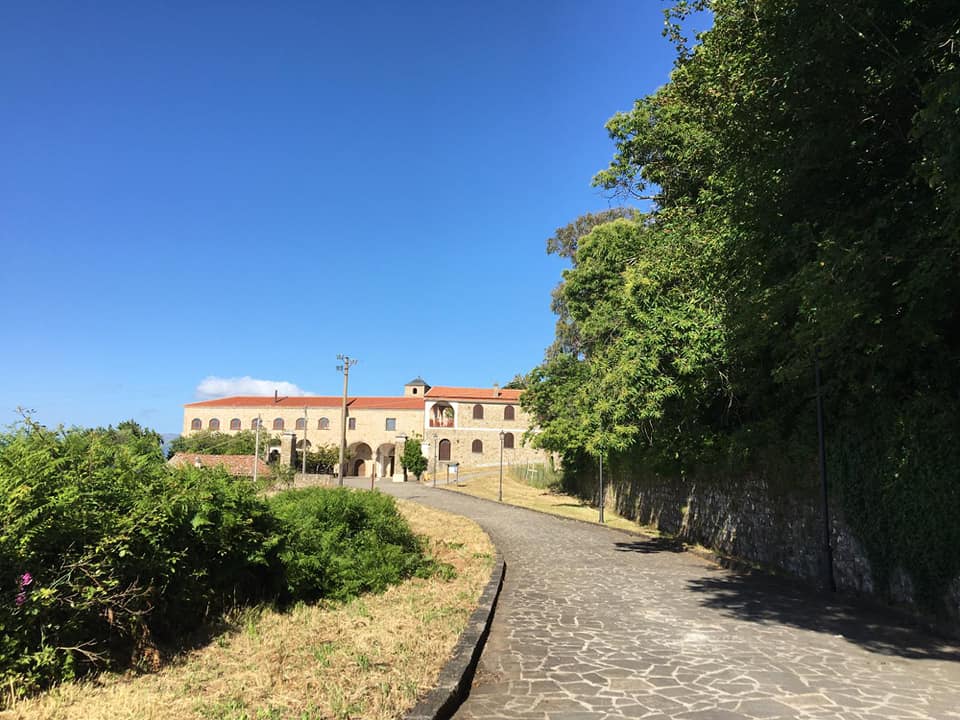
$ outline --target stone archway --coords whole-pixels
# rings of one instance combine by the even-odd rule
[[[449,403],[443,402],[436,402],[430,410],[429,427],[455,427],[455,412],[453,408]]]
[[[373,452],[370,446],[360,441],[349,446],[347,450],[347,455],[349,459],[347,467],[350,475],[357,476],[362,476],[366,475],[368,471],[372,469]]]
[[[395,457],[396,447],[395,443],[383,443],[377,448],[376,457],[376,467],[378,477],[387,478],[393,475],[395,471]]]

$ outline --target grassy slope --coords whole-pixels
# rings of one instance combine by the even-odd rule
[[[598,509],[585,504],[578,498],[543,488],[533,487],[514,478],[514,473],[505,469],[503,476],[503,502],[509,504],[571,518],[593,522],[599,522]],[[448,485],[443,482],[443,478],[438,478],[438,486],[443,487],[486,499],[497,500],[499,489],[499,467],[473,472],[463,478],[459,484],[452,482]],[[620,517],[609,506],[604,509],[605,526],[626,530],[639,531],[655,535],[656,531],[651,528],[638,526],[635,522]]]

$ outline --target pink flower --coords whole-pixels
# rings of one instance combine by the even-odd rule
[[[21,588],[27,586],[31,584],[33,580],[32,575],[28,572],[22,575],[20,579],[20,584]]]
[[[17,594],[15,601],[17,606],[21,606],[25,603],[26,599],[26,593],[22,591]]]

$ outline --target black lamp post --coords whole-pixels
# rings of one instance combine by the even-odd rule
[[[603,474],[603,449],[601,446],[599,457],[599,490],[600,494],[599,501],[599,521],[602,525],[604,522],[604,497]]]

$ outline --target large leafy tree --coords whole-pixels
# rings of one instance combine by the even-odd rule
[[[729,229],[723,264],[728,326],[737,349],[736,387],[753,418],[781,408],[786,416],[797,411],[795,398],[805,396],[812,352],[817,345],[830,360],[832,391],[852,396],[910,393],[908,378],[943,383],[955,373],[960,322],[956,292],[960,238],[957,232],[956,147],[957,40],[958,24],[955,3],[937,0],[898,3],[717,0],[711,3],[681,4],[680,11],[709,5],[716,22],[695,50],[682,52],[669,84],[652,96],[639,100],[631,112],[616,115],[607,126],[618,148],[610,167],[596,176],[598,185],[630,197],[656,187],[658,212],[679,207],[705,217],[712,213]]]
[[[623,450],[638,443],[676,454],[679,442],[688,445],[702,434],[705,417],[726,394],[722,319],[719,300],[712,285],[702,283],[703,265],[714,263],[713,234],[707,230],[679,241],[644,219],[636,221],[622,219],[597,226],[579,242],[574,267],[564,272],[561,297],[578,330],[581,352],[555,355],[534,371],[523,403],[539,420],[540,432],[534,437],[536,444],[562,453],[580,448],[594,454],[606,449]],[[689,227],[687,218],[674,218],[673,229]]]
[[[800,454],[813,455],[812,358],[818,348],[825,370],[833,466],[848,519],[868,546],[880,574],[900,564],[913,571],[919,592],[930,597],[960,570],[954,552],[960,532],[950,518],[960,511],[959,454],[941,440],[960,434],[960,404],[955,379],[960,371],[960,98],[960,21],[954,0],[847,0],[692,0],[670,10],[667,34],[677,42],[678,56],[669,83],[606,125],[615,146],[613,160],[594,182],[617,197],[654,199],[648,216],[589,225],[573,242],[553,241],[573,262],[554,294],[559,332],[544,364],[532,372],[525,402],[542,427],[537,443],[573,455],[605,448],[629,449],[638,460],[671,458],[709,461],[717,447],[801,447]],[[682,37],[682,20],[694,10],[710,10],[715,24],[692,45]]]
[[[564,226],[556,229],[546,242],[547,253],[575,261],[576,254],[580,241],[590,233],[594,228],[617,219],[631,219],[639,217],[639,213],[635,209],[625,206],[612,208],[596,213],[586,213]],[[582,350],[578,327],[566,305],[565,284],[562,279],[552,292],[551,309],[557,316],[555,343],[547,350],[548,357],[564,351],[577,354]]]

